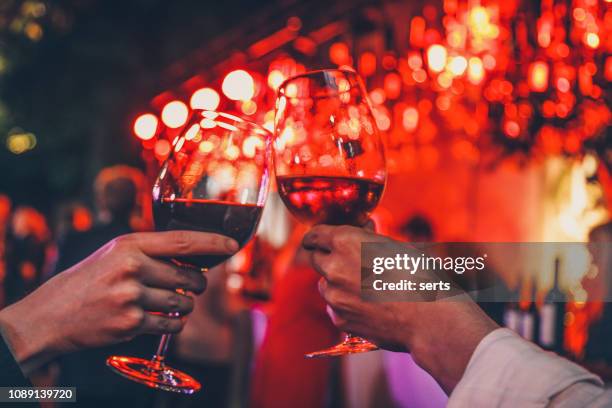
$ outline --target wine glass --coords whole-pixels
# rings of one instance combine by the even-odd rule
[[[249,241],[255,232],[261,216],[269,185],[272,135],[262,127],[243,119],[226,113],[198,110],[192,113],[191,120],[173,142],[173,151],[162,167],[153,188],[153,208],[156,230],[191,230],[216,233],[233,238],[242,247]],[[162,337],[156,353],[151,360],[121,356],[110,356],[106,363],[120,375],[153,388],[187,394],[192,394],[201,388],[200,383],[190,376],[165,364],[165,354],[171,335],[167,334]],[[170,260],[176,264],[199,267],[204,271],[227,260],[231,255],[204,255],[180,257]]]
[[[287,79],[279,88],[276,104],[274,154],[276,177],[279,193],[286,206],[300,221],[311,224],[352,225],[363,225],[380,200],[386,182],[386,167],[383,146],[363,83],[354,71],[333,69],[309,72]],[[326,350],[310,353],[305,357],[326,357],[377,350],[377,346],[362,338],[347,334],[343,342]]]

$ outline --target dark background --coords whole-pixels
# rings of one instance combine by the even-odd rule
[[[291,6],[291,1],[226,0],[218,1],[184,0],[177,1],[157,0],[110,1],[106,0],[70,0],[46,2],[46,14],[37,21],[43,29],[43,35],[37,42],[10,28],[10,22],[18,18],[25,2],[3,0],[0,10],[4,23],[0,29],[0,50],[7,62],[7,68],[0,78],[0,193],[6,193],[18,204],[29,204],[48,213],[58,202],[89,195],[92,179],[102,166],[118,163],[140,164],[140,145],[131,133],[132,117],[147,107],[152,97],[183,78],[170,72],[173,64],[189,60],[191,54],[231,28],[245,28],[258,22],[253,16]],[[37,147],[20,155],[11,154],[5,146],[7,133],[16,126],[37,136]]]

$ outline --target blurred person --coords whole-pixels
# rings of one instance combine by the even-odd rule
[[[50,232],[45,217],[35,209],[31,207],[22,206],[16,209],[10,219],[6,248],[6,257],[7,271],[5,281],[6,304],[10,304],[22,298],[36,288],[41,282],[43,269],[46,265],[47,255],[47,249],[50,242]]]
[[[64,236],[59,245],[57,263],[55,269],[56,273],[69,268],[78,263],[105,243],[119,236],[133,232],[132,223],[137,210],[143,177],[139,170],[126,166],[121,165],[104,168],[97,176],[94,185],[97,213],[97,223],[83,232],[74,227]],[[110,355],[132,355],[145,358],[155,349],[158,339],[153,336],[140,336],[127,343],[95,349],[90,349],[64,356],[59,359],[60,370],[59,385],[76,386],[79,390],[79,400],[76,405],[85,406],[98,406],[130,403],[147,405],[153,398],[154,392],[133,382],[124,380],[110,371],[105,365],[106,358]]]
[[[29,386],[26,376],[58,355],[125,341],[144,333],[156,334],[177,333],[184,327],[184,317],[171,317],[169,313],[187,314],[193,310],[193,297],[175,292],[177,287],[183,288],[190,293],[202,293],[206,286],[206,279],[199,270],[158,260],[183,255],[222,254],[235,253],[239,245],[232,239],[215,234],[189,231],[171,231],[155,233],[135,233],[122,236],[107,243],[81,262],[51,279],[25,298],[0,311],[0,361],[2,365],[0,372],[0,386]],[[95,372],[87,371],[83,376],[91,376]],[[99,387],[104,388],[106,384],[99,382]]]
[[[328,406],[337,406],[338,375],[334,375],[338,368],[333,359],[305,359],[304,354],[327,347],[338,340],[340,334],[332,325],[325,313],[325,303],[317,292],[317,281],[319,277],[309,264],[307,252],[300,248],[300,243],[305,228],[296,224],[284,249],[278,256],[278,265],[277,279],[273,288],[269,317],[264,339],[255,358],[250,387],[249,406],[253,408],[282,408],[286,407],[305,408],[316,408]]]
[[[408,242],[430,242],[434,241],[434,231],[430,220],[423,215],[419,214],[415,214],[408,219],[401,227],[399,232],[404,239]]]
[[[93,215],[87,207],[77,202],[72,202],[61,206],[56,214],[55,233],[58,239],[62,240],[70,233],[75,232],[85,232],[92,228],[94,222]]]
[[[322,276],[318,287],[328,306],[328,312],[337,328],[364,337],[389,350],[411,352],[415,362],[431,374],[449,395],[448,407],[506,407],[529,406],[601,407],[612,405],[612,390],[605,390],[600,378],[581,367],[551,352],[546,352],[507,329],[501,328],[493,321],[465,294],[458,295],[453,301],[405,302],[368,302],[361,299],[361,242],[398,243],[386,237],[356,227],[319,225],[312,228],[304,237],[303,245],[309,252],[312,265]]]
[[[94,183],[94,188],[97,211],[97,222],[90,228],[79,228],[74,224],[76,213],[72,213],[71,222],[74,226],[68,230],[59,246],[59,258],[55,270],[61,271],[79,262],[104,243],[120,235],[135,231],[132,225],[137,210],[139,198],[139,191],[143,188],[138,184],[142,182],[142,173],[137,169],[126,166],[120,165],[104,168],[98,175]]]

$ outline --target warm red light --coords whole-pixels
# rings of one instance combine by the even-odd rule
[[[181,101],[176,100],[166,104],[162,111],[161,117],[163,122],[167,127],[172,128],[177,128],[185,124],[187,120],[189,112],[186,104]]]
[[[598,34],[591,32],[585,34],[584,40],[585,44],[591,48],[595,49],[599,47],[600,41]]]
[[[92,217],[90,212],[84,206],[75,208],[72,216],[72,220],[73,228],[77,231],[86,231],[90,229],[93,223]]]
[[[386,75],[384,79],[384,89],[386,94],[389,99],[396,99],[400,96],[402,88],[402,80],[399,74],[392,72]]]
[[[329,57],[332,62],[337,65],[346,65],[344,64],[350,65],[351,61],[349,49],[346,43],[341,42],[337,42],[332,44],[329,50]]]
[[[458,57],[453,57],[450,61],[448,65],[449,70],[453,75],[458,76],[462,75],[466,70],[468,65],[468,63],[465,57],[461,56],[456,56]]]
[[[604,71],[604,75],[607,81],[612,81],[612,57],[608,56],[606,59]]]
[[[380,88],[376,88],[370,92],[370,99],[374,105],[381,105],[385,102],[386,96],[384,91]]]
[[[419,117],[419,113],[417,109],[413,107],[409,107],[404,110],[402,117],[402,123],[404,127],[407,131],[413,131],[417,128]]]
[[[241,106],[241,110],[244,114],[249,115],[253,115],[257,110],[257,105],[254,101],[250,100],[248,100],[243,102]]]
[[[286,79],[285,76],[280,70],[274,69],[269,72],[267,81],[269,86],[274,90],[277,90],[284,80]]]
[[[359,59],[359,70],[362,75],[368,77],[376,72],[376,55],[371,52],[364,52]]]
[[[441,72],[445,68],[447,60],[447,51],[445,47],[438,44],[434,44],[428,48],[427,53],[427,60],[429,69],[434,72]]]
[[[575,8],[573,12],[573,16],[576,20],[581,22],[585,20],[586,16],[586,13],[584,9],[582,8]]]
[[[570,89],[570,83],[568,79],[562,77],[557,80],[557,88],[560,92],[565,93],[567,93]]]
[[[157,131],[158,124],[158,120],[156,116],[150,113],[146,113],[138,117],[134,123],[133,130],[137,137],[143,140],[148,140],[152,139],[155,135]]]
[[[255,92],[255,84],[252,76],[247,72],[243,70],[235,70],[226,75],[222,84],[222,91],[230,100],[248,100],[252,98]]]
[[[408,57],[408,66],[413,70],[421,69],[423,62],[420,54],[416,52],[411,52]]]
[[[165,139],[161,139],[157,141],[155,145],[154,150],[155,155],[158,160],[163,160],[169,155],[171,148],[171,146],[169,142]]]
[[[220,96],[214,89],[210,88],[203,88],[196,91],[192,96],[190,100],[190,105],[192,109],[202,109],[214,111],[218,108],[220,101]]]
[[[518,137],[520,133],[520,127],[517,122],[513,121],[507,121],[504,127],[505,132],[509,137],[514,138]]]
[[[477,85],[481,83],[484,78],[484,70],[483,63],[481,59],[477,57],[470,57],[468,64],[468,79],[472,84]]]
[[[419,47],[423,45],[424,36],[426,25],[425,18],[418,16],[412,18],[410,26],[410,30],[409,39],[411,45],[415,47]]]
[[[549,68],[546,63],[541,61],[537,61],[532,63],[529,67],[528,74],[529,85],[532,91],[537,92],[544,92],[548,86]]]

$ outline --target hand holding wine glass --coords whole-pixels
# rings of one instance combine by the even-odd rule
[[[52,278],[23,299],[3,309],[0,313],[0,328],[23,372],[27,374],[57,356],[86,348],[99,347],[130,340],[135,336],[146,333],[153,334],[175,333],[180,331],[185,323],[182,319],[162,314],[153,314],[149,311],[187,315],[193,308],[193,298],[175,292],[175,287],[182,287],[194,293],[200,293],[205,289],[206,279],[198,270],[182,267],[159,261],[159,257],[181,254],[190,255],[206,253],[232,255],[238,248],[237,243],[231,239],[214,234],[189,231],[173,231],[154,233],[135,233],[122,236],[112,240],[81,262]]]
[[[162,167],[153,189],[153,207],[156,229],[161,231],[188,230],[220,234],[232,238],[241,249],[251,238],[255,232],[261,216],[269,184],[271,144],[271,134],[260,126],[230,114],[209,111],[195,110],[182,132],[173,142],[173,151]],[[163,335],[157,351],[151,360],[120,356],[111,356],[106,363],[119,374],[148,386],[174,392],[192,394],[202,387],[194,378],[165,364],[165,354],[171,335]],[[166,259],[177,265],[205,271],[227,260],[234,253],[205,252],[198,254],[187,254],[176,252]]]
[[[386,180],[386,169],[383,145],[362,83],[357,73],[347,70],[321,70],[307,73],[288,79],[280,86],[276,106],[274,147],[276,178],[280,195],[289,210],[301,221],[310,224],[363,225],[380,200]],[[343,343],[329,349],[308,354],[307,357],[335,356],[378,349],[375,345],[361,338],[348,334]]]

